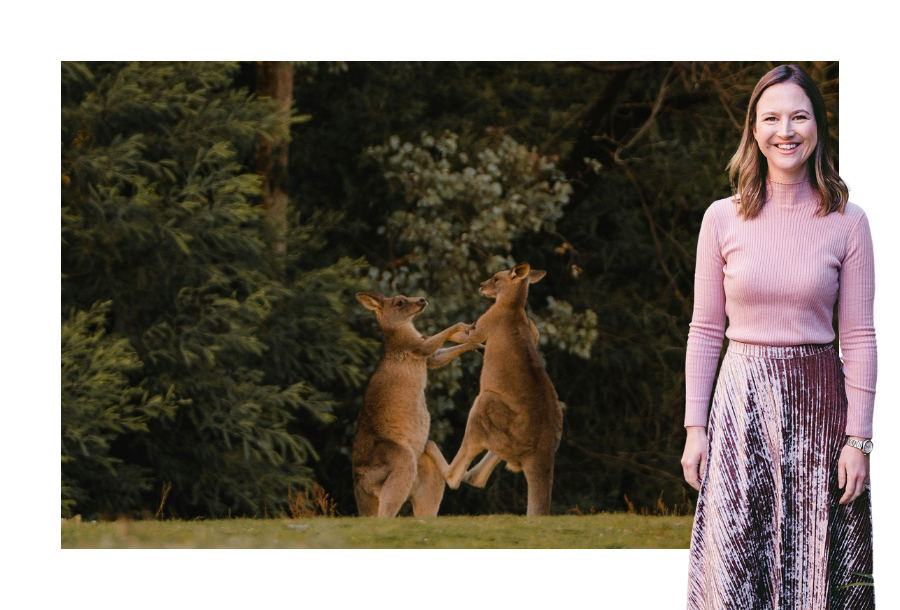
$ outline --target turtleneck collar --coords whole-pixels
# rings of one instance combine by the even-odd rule
[[[782,183],[767,179],[766,183],[767,193],[766,203],[773,203],[780,206],[787,206],[792,207],[811,204],[818,205],[818,198],[817,194],[812,187],[808,179],[803,181],[792,183]]]

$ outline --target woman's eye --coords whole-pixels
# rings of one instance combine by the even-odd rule
[[[795,118],[795,120],[807,120],[810,118],[806,115],[797,115]]]

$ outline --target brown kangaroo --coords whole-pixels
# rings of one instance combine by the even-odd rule
[[[504,459],[510,471],[524,471],[528,486],[527,516],[549,515],[555,454],[561,438],[562,412],[555,389],[540,360],[535,347],[538,337],[537,329],[524,313],[529,284],[544,278],[545,271],[530,270],[529,264],[521,264],[511,270],[499,272],[481,284],[480,293],[497,301],[466,331],[452,334],[450,340],[462,343],[486,343],[480,382],[480,392],[470,411],[463,440],[458,452],[449,466],[434,441],[427,442],[426,451],[435,461],[448,485],[455,490],[463,481],[476,487],[484,487],[493,468]],[[488,453],[470,470],[466,471],[470,462],[485,448]]]
[[[465,352],[479,349],[478,344],[465,344],[439,349],[454,331],[463,336],[466,323],[459,323],[425,339],[415,328],[411,320],[428,306],[425,298],[387,297],[377,292],[362,292],[355,295],[365,307],[375,312],[385,340],[384,353],[368,384],[352,449],[352,466],[354,490],[360,516],[394,517],[405,502],[410,499],[415,517],[437,516],[444,489],[444,481],[431,457],[423,453],[430,429],[430,416],[426,406],[424,391],[428,368],[440,367]]]

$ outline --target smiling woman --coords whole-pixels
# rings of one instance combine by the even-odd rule
[[[798,66],[778,66],[761,79],[752,93],[741,144],[729,166],[732,181],[739,174],[735,196],[712,203],[704,217],[698,242],[693,315],[686,354],[686,443],[682,463],[686,480],[700,491],[692,536],[688,604],[692,609],[753,608],[865,609],[874,607],[873,587],[841,588],[857,579],[854,573],[872,573],[872,526],[868,480],[876,374],[876,351],[873,321],[874,267],[870,230],[864,211],[848,201],[848,190],[832,165],[823,99],[812,80]],[[832,312],[837,301],[843,363],[833,348]],[[713,386],[723,335],[730,339],[714,390]],[[707,406],[713,396],[707,432]]]
[[[769,179],[781,183],[791,183],[803,181],[807,176],[807,161],[817,146],[817,127],[811,101],[802,88],[791,81],[771,86],[763,92],[757,105],[758,118],[753,128],[753,133],[760,150],[767,160]]]
[[[748,110],[741,142],[728,167],[734,198],[740,207],[741,216],[749,220],[755,218],[761,211],[767,197],[766,180],[781,184],[799,183],[807,179],[819,202],[818,215],[825,216],[835,211],[842,213],[849,198],[848,188],[835,169],[829,144],[829,134],[825,102],[818,88],[809,76],[798,66],[782,66],[767,73],[756,85]]]

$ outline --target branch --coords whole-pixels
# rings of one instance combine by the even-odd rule
[[[588,135],[595,133],[595,128],[611,110],[617,96],[631,75],[631,71],[622,71],[617,73],[605,84],[604,89],[601,93],[566,122],[564,126],[543,143],[540,150],[550,151],[565,130],[577,122],[581,122],[581,132]],[[569,159],[580,161],[585,156],[591,156],[588,152],[590,148],[589,143],[577,142]],[[566,171],[567,175],[574,172]]]
[[[616,151],[614,157],[615,161],[620,164],[624,163],[620,156],[620,152],[623,152],[632,146],[645,134],[650,130],[663,104],[668,87],[669,81],[675,70],[674,64],[669,69],[664,78],[655,103],[654,104],[649,117],[633,137]]]
[[[714,80],[714,85],[716,89],[717,95],[736,130],[741,131],[743,126],[733,113],[721,87],[718,80]]]
[[[642,210],[647,220],[656,251],[658,260],[662,270],[669,280],[670,284],[675,284],[675,276],[670,270],[665,262],[663,251],[658,234],[658,229],[652,215],[645,196],[634,173],[628,165],[625,159],[621,158],[621,153],[631,147],[650,130],[663,104],[669,86],[669,82],[676,70],[676,65],[673,64],[665,75],[649,117],[631,139],[617,148],[613,156],[614,161],[621,167],[633,185],[641,201]],[[662,231],[672,243],[676,245],[684,254],[688,254],[681,244],[666,232]]]
[[[630,167],[623,161],[615,158],[620,165],[633,185],[640,199],[643,212],[647,220],[655,247],[659,263],[664,273],[671,283],[675,281],[674,276],[664,261],[663,252],[659,238],[657,234],[657,228],[642,190],[639,185],[636,177]]]

